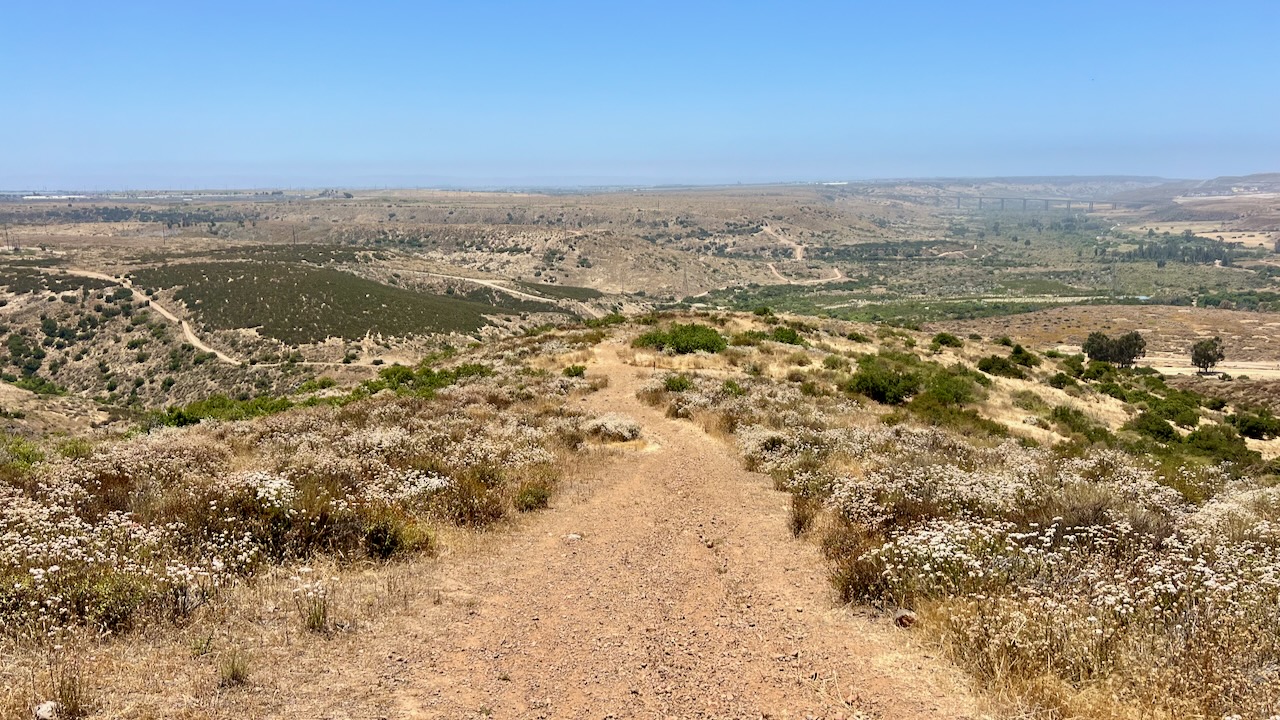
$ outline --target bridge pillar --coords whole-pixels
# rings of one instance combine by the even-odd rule
[[[1070,212],[1072,208],[1072,203],[1069,199],[1066,203],[1066,208],[1068,212]]]
[[[1044,200],[1044,208],[1047,212],[1050,208],[1050,202],[1048,199]]]
[[[1027,209],[1028,201],[1025,197],[1022,200],[1022,210],[1025,212]]]
[[[1000,198],[1000,210],[1003,211],[1005,210],[1005,198]]]
[[[1094,210],[1094,203],[1093,201],[1089,201],[1088,206],[1088,211],[1091,212]]]
[[[978,209],[982,210],[983,206],[983,199],[980,195],[978,198]]]
[[[961,208],[961,197],[957,195],[956,200],[956,208],[959,209]]]

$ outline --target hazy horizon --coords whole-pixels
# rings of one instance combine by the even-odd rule
[[[73,2],[9,8],[0,59],[9,68],[6,110],[0,117],[0,187],[16,191],[274,188],[289,187],[560,187],[753,184],[910,178],[1116,175],[1203,178],[1280,170],[1280,138],[1272,122],[1280,108],[1274,62],[1267,57],[1271,32],[1280,25],[1280,5],[1249,1],[1211,9],[1192,3],[1073,4],[1072,10],[998,2],[977,9],[938,2],[893,7],[839,3],[607,6],[565,2],[432,7],[392,2],[357,9],[334,3],[220,4],[214,10],[149,2],[117,7]]]

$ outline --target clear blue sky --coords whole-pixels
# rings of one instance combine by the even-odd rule
[[[0,189],[319,186],[754,182],[952,175],[1129,174],[1198,177],[1280,170],[1280,2],[958,2],[553,2],[33,2],[6,2],[0,13]]]

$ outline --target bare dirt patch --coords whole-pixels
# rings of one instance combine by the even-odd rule
[[[1032,347],[1078,346],[1094,331],[1116,334],[1136,330],[1146,338],[1148,354],[1189,358],[1191,345],[1198,339],[1219,336],[1226,342],[1228,362],[1245,361],[1267,363],[1280,363],[1280,314],[1189,307],[1108,305],[1053,308],[1024,314],[977,320],[937,323],[935,328],[964,333],[974,332],[987,337],[1007,335]]]

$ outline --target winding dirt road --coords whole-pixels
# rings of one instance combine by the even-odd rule
[[[202,352],[214,354],[221,362],[236,365],[244,364],[241,360],[226,354],[203,342],[194,331],[186,320],[181,319],[174,313],[157,302],[148,297],[149,307],[168,320],[178,325],[186,341]],[[59,268],[57,271],[76,276],[102,280],[123,286],[133,290],[132,280],[94,271],[74,268]]]

